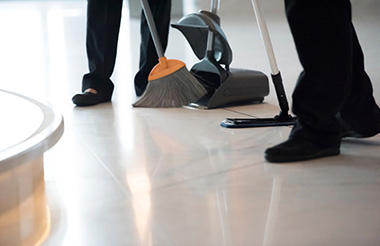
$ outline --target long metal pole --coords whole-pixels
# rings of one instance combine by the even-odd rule
[[[272,75],[277,75],[279,72],[274,53],[270,37],[266,23],[261,11],[258,0],[252,0],[252,2],[255,14],[259,29],[265,48],[269,61]]]
[[[150,30],[153,41],[154,44],[159,58],[160,58],[164,57],[164,53],[163,50],[159,37],[155,23],[149,4],[147,0],[141,0],[142,7]]]
[[[281,110],[279,116],[282,118],[287,119],[291,116],[288,115],[289,108],[284,87],[282,81],[282,77],[277,65],[274,53],[267,26],[264,18],[261,11],[258,0],[252,0],[252,2],[257,21],[259,29],[265,48],[271,68],[272,78],[276,92],[279,104]]]
[[[214,47],[214,33],[210,31],[208,32],[207,45],[207,51],[212,51]],[[211,3],[210,12],[216,15],[219,9],[219,5],[220,1],[218,0],[212,0]]]

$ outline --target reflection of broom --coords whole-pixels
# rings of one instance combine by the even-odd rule
[[[206,94],[206,90],[204,88],[198,81],[187,69],[185,65],[182,61],[172,59],[168,60],[163,56],[163,51],[149,5],[147,0],[141,0],[141,2],[143,9],[159,59],[159,63],[153,68],[148,78],[149,82],[145,92],[139,100],[132,105],[135,107],[149,107],[158,108],[179,107],[196,101]]]

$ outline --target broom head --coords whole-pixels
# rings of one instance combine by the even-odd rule
[[[165,57],[160,57],[162,58],[158,58],[159,62],[151,71],[148,77],[148,81],[152,81],[166,76],[171,74],[185,66],[185,63],[179,60],[171,59],[167,60],[167,58]]]
[[[144,93],[138,101],[133,104],[134,107],[160,108],[179,107],[189,104],[198,100],[206,94],[206,90],[192,74],[187,69],[185,64],[181,61],[173,59],[168,60],[164,57],[159,58],[159,62],[152,70],[148,78],[149,83]]]

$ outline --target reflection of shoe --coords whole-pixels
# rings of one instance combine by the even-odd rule
[[[280,144],[266,150],[265,155],[266,160],[270,162],[290,162],[306,160],[314,159],[324,157],[330,156],[339,155],[340,151],[339,147],[329,147],[321,146],[304,139],[292,138]]]
[[[81,94],[76,94],[72,99],[73,103],[77,105],[78,106],[88,106],[95,105],[101,103],[111,101],[108,99],[104,99],[101,95],[100,93],[95,94],[90,92],[85,92]]]

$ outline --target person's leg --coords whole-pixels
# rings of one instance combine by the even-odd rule
[[[293,94],[293,112],[298,116],[298,121],[292,132],[290,137],[303,138],[320,145],[338,147],[340,143],[340,137],[339,122],[335,116],[339,112],[350,89],[352,81],[352,65],[353,61],[352,44],[351,11],[349,0],[286,0],[286,7],[288,20],[296,46],[300,61],[304,69],[299,78]]]
[[[373,88],[369,77],[365,71],[364,64],[364,56],[358,39],[354,28],[352,25],[353,47],[353,74],[352,76],[353,80],[351,89],[349,95],[345,101],[340,113],[341,118],[345,121],[356,134],[354,135],[361,137],[369,137],[378,134],[380,131],[380,110],[378,105],[377,105],[373,96]]]
[[[110,101],[113,93],[114,85],[110,79],[113,72],[116,58],[118,38],[121,18],[122,0],[88,0],[87,11],[87,22],[86,45],[89,68],[89,72],[83,76],[82,85],[82,91],[84,92],[90,88],[97,92],[97,97],[91,95],[90,92],[74,96],[73,102],[80,106],[93,105],[101,102]]]
[[[349,91],[352,80],[352,37],[350,0],[285,0],[286,12],[289,24],[295,43],[299,58],[304,70],[299,77],[293,96],[293,111],[297,116],[297,121],[289,137],[289,141],[266,151],[266,158],[270,161],[287,161],[318,158],[319,157],[338,154],[341,140],[339,122],[336,115],[340,110]]]
[[[156,50],[152,40],[147,22],[143,13],[142,12],[141,19],[141,34],[140,57],[139,70],[135,77],[135,90],[137,96],[141,96],[145,90],[148,82],[148,76],[150,72],[157,63],[158,65],[158,58]],[[151,9],[160,38],[161,44],[164,51],[166,50],[168,39],[170,21],[171,7],[171,0],[148,0]]]

